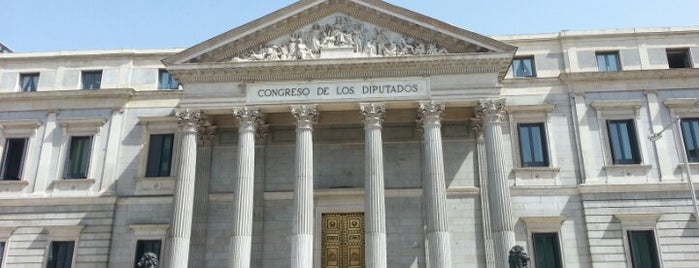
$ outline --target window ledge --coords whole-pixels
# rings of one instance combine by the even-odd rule
[[[70,191],[87,190],[97,181],[94,179],[89,179],[67,178],[62,179],[53,181],[53,186],[54,190],[65,191]]]
[[[560,171],[560,167],[520,167],[516,168],[511,169],[513,170],[515,177],[515,186],[529,186],[556,185],[556,180]]]
[[[175,177],[135,177],[136,187],[135,194],[138,195],[161,195],[159,194],[168,195],[174,193],[175,183]]]
[[[646,164],[624,164],[620,165],[606,165],[602,168],[607,172],[608,182],[613,183],[635,183],[639,182],[638,179],[641,179],[645,182],[652,165]],[[614,179],[620,179],[623,178],[623,181],[617,181]],[[630,178],[635,178],[635,180],[627,180]]]
[[[651,169],[652,165],[646,164],[620,164],[618,165],[605,165],[603,168],[606,170],[612,171],[617,170],[635,170],[644,171],[642,170],[648,171]]]
[[[19,180],[0,180],[0,192],[17,192],[21,191],[29,184],[27,181]]]

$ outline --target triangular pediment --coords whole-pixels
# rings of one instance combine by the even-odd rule
[[[220,35],[165,59],[166,64],[233,62],[300,60],[339,58],[386,57],[500,52],[514,52],[516,48],[498,41],[378,0],[302,0],[268,15]]]

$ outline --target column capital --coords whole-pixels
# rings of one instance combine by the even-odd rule
[[[506,102],[504,98],[499,98],[497,99],[485,99],[479,100],[479,105],[475,108],[476,112],[476,118],[483,120],[483,123],[492,122],[501,122],[505,114],[505,102]]]
[[[216,131],[217,127],[216,126],[206,125],[207,126],[203,126],[199,127],[198,131],[199,135],[199,144],[203,146],[211,146],[216,135]]]
[[[360,108],[361,114],[364,120],[365,128],[370,128],[374,127],[377,128],[381,128],[383,120],[383,117],[385,113],[385,103],[360,103]]]
[[[313,124],[317,123],[318,117],[317,105],[292,105],[291,108],[291,112],[297,120],[297,128],[306,128],[313,129]]]
[[[177,123],[179,131],[188,132],[197,132],[199,127],[204,126],[210,125],[208,121],[208,117],[205,114],[198,110],[183,109],[176,112]]]
[[[483,138],[483,119],[477,116],[474,118],[472,118],[470,119],[471,125],[470,125],[476,135],[476,138],[480,139]]]
[[[441,126],[441,117],[443,112],[445,108],[445,103],[442,101],[433,101],[429,102],[421,102],[417,108],[418,116],[417,120],[419,128],[423,129],[428,126],[433,125],[438,127]]]

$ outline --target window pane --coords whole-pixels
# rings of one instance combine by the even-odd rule
[[[20,180],[23,164],[25,150],[27,139],[25,138],[11,138],[6,140],[6,144],[5,151],[2,168],[2,180]]]
[[[86,71],[82,72],[82,77],[83,89],[99,89],[101,85],[101,83],[102,71]]]
[[[513,60],[512,69],[513,67],[513,76],[516,77],[535,77],[534,63],[533,58],[529,57],[530,58],[517,58]]]
[[[519,134],[520,148],[523,167],[534,167],[549,166],[546,146],[546,141],[543,123],[534,123],[532,124],[519,124]]]
[[[537,268],[558,268],[562,267],[562,263],[557,233],[534,233],[532,238],[534,247],[535,263]]]
[[[179,84],[170,73],[166,70],[159,70],[159,76],[158,89],[178,89],[179,85]]]
[[[0,267],[3,263],[4,259],[3,260],[5,248],[6,247],[6,243],[4,242],[0,242]]]
[[[134,268],[140,268],[159,267],[159,262],[161,247],[161,240],[138,240],[137,245],[134,263]]]
[[[607,124],[609,139],[612,154],[613,164],[640,164],[640,159],[636,139],[634,126],[632,120],[608,120]]]
[[[75,241],[51,241],[51,247],[48,256],[47,264],[47,268],[70,268],[72,265],[72,261],[74,246]]]
[[[617,54],[610,53],[612,54],[607,54],[607,66],[608,66],[607,70],[610,71],[616,71],[620,70],[619,66],[618,65],[618,59]]]
[[[28,74],[21,74],[20,77],[20,86],[22,91],[25,92],[32,92],[37,90],[39,79],[39,73],[32,73]]]
[[[67,163],[67,167],[66,178],[87,178],[87,173],[89,164],[92,139],[92,136],[76,136],[72,137],[71,136],[69,152]]]
[[[629,231],[627,232],[631,254],[632,264],[633,268],[656,268],[660,267],[656,244],[654,235],[654,231]]]
[[[683,139],[688,160],[691,162],[699,162],[699,118],[691,118],[687,119],[682,119],[681,126]]]
[[[151,135],[150,139],[147,162],[146,177],[166,177],[170,176],[170,172],[174,134],[160,134],[158,135]]]

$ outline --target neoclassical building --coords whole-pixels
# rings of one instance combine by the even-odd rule
[[[510,36],[486,37],[379,0],[303,0],[186,49],[0,53],[0,254],[2,267],[155,267],[320,267],[507,267],[507,251],[519,244],[531,258],[530,267],[695,267],[699,260],[699,228],[687,174],[699,174],[699,32],[699,27],[580,31]]]

